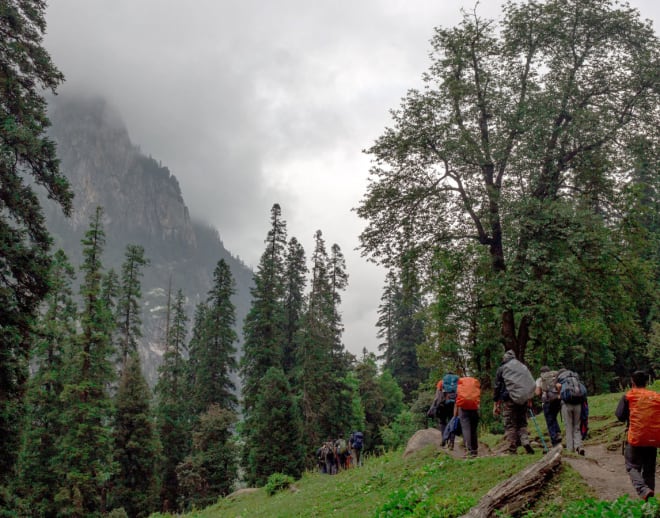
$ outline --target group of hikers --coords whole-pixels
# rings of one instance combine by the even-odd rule
[[[348,469],[352,466],[362,466],[362,452],[364,440],[364,434],[360,431],[355,431],[350,434],[348,441],[343,438],[325,441],[322,446],[318,448],[316,453],[319,471],[326,474],[336,474],[341,470]]]
[[[493,396],[493,416],[503,416],[505,440],[507,444],[506,454],[515,455],[522,446],[527,454],[534,454],[527,428],[527,418],[531,416],[536,426],[544,451],[548,450],[532,409],[533,396],[540,396],[552,447],[563,444],[558,419],[560,412],[565,428],[565,449],[584,456],[583,442],[588,432],[588,412],[587,389],[576,372],[562,368],[553,371],[547,366],[541,367],[539,377],[535,379],[527,367],[517,359],[513,350],[507,350],[496,373]],[[632,376],[632,389],[623,395],[615,412],[616,418],[628,424],[624,448],[625,466],[637,494],[644,500],[654,496],[657,448],[660,444],[660,394],[646,388],[649,377],[644,371],[637,371]],[[442,445],[453,450],[456,434],[462,434],[467,458],[476,457],[478,450],[477,430],[481,392],[479,379],[459,375],[449,372],[437,382],[435,396],[426,416],[436,418],[442,437]]]

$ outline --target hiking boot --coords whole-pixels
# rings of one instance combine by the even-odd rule
[[[534,450],[530,444],[526,444],[525,446],[524,444],[524,449],[526,450],[527,454],[534,454]]]
[[[648,501],[649,498],[654,497],[654,491],[650,489],[648,489],[642,496],[641,498],[645,501]]]
[[[579,455],[584,456],[585,456],[585,450],[583,448],[579,448],[576,450]]]

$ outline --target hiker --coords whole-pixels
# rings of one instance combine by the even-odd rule
[[[336,451],[333,442],[330,440],[324,443],[317,451],[317,456],[321,473],[330,474],[336,474],[338,469],[338,461]]]
[[[359,431],[353,431],[349,439],[349,447],[350,445],[352,459],[356,467],[362,466],[362,453],[364,438],[363,432]]]
[[[544,365],[540,370],[540,376],[536,381],[536,387],[535,391],[536,395],[541,397],[543,412],[550,437],[552,446],[561,444],[561,430],[558,421],[558,416],[561,409],[561,401],[556,386],[557,371],[552,371],[549,367]]]
[[[534,450],[531,445],[527,428],[527,416],[535,389],[536,383],[528,368],[524,364],[517,360],[513,350],[507,350],[504,354],[502,362],[496,373],[495,386],[493,398],[494,402],[493,414],[496,416],[502,414],[504,419],[505,437],[509,444],[507,453],[513,455],[517,453],[518,446],[522,445],[528,454],[533,454]]]
[[[340,469],[348,469],[350,462],[350,453],[347,441],[342,438],[336,440],[334,445],[336,453],[338,458],[338,462]]]
[[[587,394],[586,388],[579,378],[578,374],[573,371],[562,368],[557,372],[557,379],[556,388],[559,393],[561,402],[561,414],[564,422],[566,434],[566,450],[573,451],[584,457],[585,451],[582,447],[581,416],[582,412],[582,407]]]
[[[450,420],[454,415],[454,408],[456,397],[457,384],[459,377],[455,374],[449,372],[442,377],[438,382],[436,386],[436,395],[432,404],[427,413],[427,416],[436,418],[438,422],[438,428],[443,436],[442,446],[446,446],[453,451],[455,439],[455,433],[446,434],[445,429]],[[448,439],[443,438],[448,434]]]
[[[466,450],[466,458],[472,458],[477,457],[478,451],[478,447],[477,428],[479,420],[479,415],[480,397],[481,393],[479,380],[473,377],[462,377],[458,379],[456,401],[454,409],[454,416],[458,416],[460,421],[465,450]]]
[[[623,395],[615,411],[616,417],[621,421],[627,423],[627,433],[624,448],[625,465],[633,486],[641,498],[646,501],[654,495],[657,448],[660,443],[660,394],[646,388],[648,381],[648,375],[642,371],[635,371],[632,376],[632,389]]]

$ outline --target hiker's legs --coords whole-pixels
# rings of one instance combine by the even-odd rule
[[[444,402],[445,415],[448,423],[454,415],[454,408],[455,402]],[[448,445],[450,449],[454,449],[455,437],[455,433],[451,433],[449,436]]]
[[[566,435],[566,449],[569,451],[575,451],[581,444],[581,436],[579,428],[579,422],[580,416],[579,405],[573,405],[562,402],[561,408],[561,412],[565,427]],[[576,443],[576,429],[579,439],[579,443]],[[578,407],[578,411],[576,415],[575,408]]]
[[[478,410],[465,410],[459,407],[459,417],[467,456],[477,456],[478,446],[477,434],[478,414]]]
[[[554,446],[561,443],[561,432],[558,421],[558,415],[561,409],[561,403],[559,399],[554,400],[554,401],[543,403],[543,411],[549,433],[551,440],[551,444]]]
[[[438,430],[441,432],[442,436],[444,436],[445,428],[448,423],[448,418],[446,410],[444,403],[443,403],[438,406],[436,411],[437,425]],[[443,443],[444,446],[444,440]]]
[[[502,414],[504,419],[505,437],[509,444],[509,452],[515,453],[519,444],[523,446],[529,446],[529,436],[527,430],[527,405],[519,405],[511,401],[504,401]]]
[[[582,445],[582,441],[580,427],[581,404],[572,404],[562,403],[562,416],[564,421],[566,432],[566,447],[568,451],[578,451]]]
[[[643,496],[647,493],[649,489],[654,490],[655,486],[655,464],[657,452],[656,448],[642,447],[636,447],[626,443],[624,454],[626,470],[630,477],[633,486],[639,496]],[[653,471],[647,474],[647,468],[651,468],[651,462],[653,465]],[[652,486],[647,482],[651,482]]]
[[[657,448],[653,447],[643,447],[642,475],[646,484],[651,490],[655,491],[655,478],[656,466]]]

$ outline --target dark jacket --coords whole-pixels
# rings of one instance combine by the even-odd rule
[[[625,393],[621,398],[619,402],[615,411],[615,415],[619,421],[628,423],[630,414],[629,404]]]

